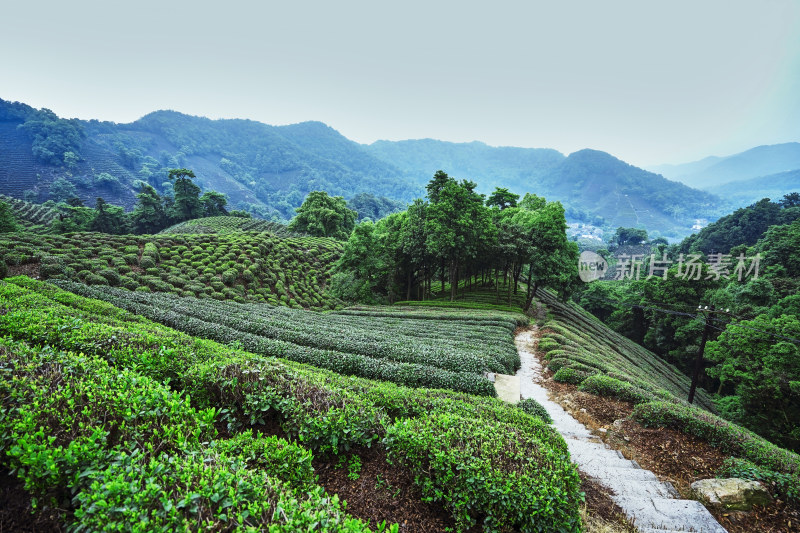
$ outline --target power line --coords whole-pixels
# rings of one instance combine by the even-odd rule
[[[722,323],[726,325],[743,328],[762,333],[776,338],[780,338],[796,344],[800,344],[800,339],[785,336],[780,334],[774,333],[761,329],[752,327],[748,325],[740,324],[742,323],[727,322],[717,319],[711,319],[717,322]]]
[[[588,299],[592,299],[624,307],[645,309],[672,315],[679,316],[685,316],[694,319],[699,317],[699,315],[638,304],[619,301],[614,301],[595,295],[581,295]],[[800,344],[800,339],[789,337],[762,329],[731,321],[730,322],[722,320],[716,318],[712,318],[713,321],[727,325],[730,325],[752,330],[758,332],[777,338],[783,339],[796,344]],[[746,320],[736,315],[719,310],[718,313],[722,313],[740,320]],[[714,327],[720,331],[725,331],[725,329]]]
[[[626,307],[651,310],[668,314],[680,316],[686,316],[692,318],[697,318],[697,315],[689,313],[645,305],[626,302],[612,300],[594,295],[581,295],[589,299],[593,299],[597,301],[601,301],[615,305]],[[645,303],[651,303],[650,301]]]

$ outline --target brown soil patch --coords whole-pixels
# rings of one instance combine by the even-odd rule
[[[31,504],[33,498],[24,488],[23,483],[11,475],[4,469],[0,469],[0,533],[12,532],[33,533],[65,532],[59,513],[52,509],[39,509],[34,511]]]
[[[347,463],[339,467],[337,458],[314,458],[313,465],[319,477],[318,483],[330,494],[338,494],[340,498],[347,501],[346,513],[370,523],[373,528],[384,521],[388,524],[399,523],[399,531],[416,532],[440,532],[451,531],[454,526],[452,517],[440,504],[423,502],[421,491],[414,483],[414,477],[409,470],[399,465],[387,464],[385,451],[379,446],[371,448],[362,448],[354,451],[354,455],[360,459],[361,465],[358,479],[349,479]]]
[[[40,276],[39,263],[27,263],[29,264],[15,265],[8,265],[7,277],[11,277],[15,276],[24,275],[30,277],[34,279],[39,279]]]
[[[370,523],[373,529],[385,521],[387,525],[398,522],[400,531],[442,533],[453,530],[454,524],[451,514],[444,509],[441,504],[423,502],[421,490],[414,483],[414,477],[411,471],[399,464],[392,465],[387,462],[385,449],[380,444],[372,448],[357,448],[343,460],[334,455],[322,456],[315,455],[312,464],[318,477],[317,483],[331,495],[336,494],[345,502],[347,514]],[[251,429],[258,434],[273,436],[293,441],[282,429],[276,412],[270,411],[271,415],[264,418],[265,423],[252,426],[247,425],[241,429]],[[215,425],[220,439],[231,438],[235,432],[230,432],[225,422],[218,421]],[[355,456],[360,462],[357,479],[350,479],[348,465]]]
[[[612,499],[613,493],[593,478],[579,470],[579,474],[581,479],[581,490],[585,495],[585,506],[591,513],[591,517],[595,520],[600,519],[604,524],[613,525],[615,530],[634,533],[636,530],[627,518],[622,510]]]

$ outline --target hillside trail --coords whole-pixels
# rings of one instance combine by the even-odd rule
[[[621,452],[610,448],[558,404],[550,400],[546,389],[539,384],[542,380],[542,368],[535,354],[538,344],[538,327],[534,325],[516,335],[515,341],[521,360],[521,367],[515,376],[519,378],[520,398],[533,398],[545,408],[553,420],[553,425],[565,439],[572,459],[581,471],[590,476],[614,494],[612,498],[641,533],[664,533],[677,531],[705,533],[728,533],[699,501],[679,499],[679,495],[671,484],[661,482],[651,471],[643,469],[634,461],[625,459]]]

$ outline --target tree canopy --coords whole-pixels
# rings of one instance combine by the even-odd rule
[[[344,198],[340,196],[331,197],[325,191],[312,191],[306,198],[301,206],[295,210],[297,214],[290,222],[289,229],[295,231],[304,232],[314,236],[325,237],[330,237],[341,240],[347,240],[355,225],[356,212],[348,208]]]
[[[476,283],[479,276],[483,283],[497,283],[500,276],[508,280],[508,296],[517,291],[522,280],[527,281],[528,304],[538,286],[548,286],[566,295],[577,278],[578,247],[567,240],[563,206],[557,202],[549,202],[534,195],[527,195],[515,207],[516,199],[500,191],[501,205],[487,206],[483,196],[475,192],[476,184],[468,180],[458,181],[440,169],[426,186],[427,199],[416,199],[406,211],[392,214],[374,224],[370,222],[358,225],[345,246],[345,252],[337,267],[340,287],[348,287],[352,299],[384,297],[391,301],[399,297],[424,299],[432,294],[434,278],[439,280],[439,290],[444,290],[448,281],[450,299],[456,299],[460,286]]]

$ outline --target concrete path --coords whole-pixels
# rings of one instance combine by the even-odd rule
[[[516,375],[512,375],[494,374],[495,389],[499,398],[508,403],[515,404],[520,401],[520,377]]]
[[[520,355],[522,366],[516,375],[519,379],[519,389],[522,398],[533,398],[545,408],[552,418],[554,426],[566,440],[573,462],[585,473],[592,477],[614,493],[613,499],[633,522],[634,526],[643,533],[663,533],[677,531],[705,533],[727,533],[702,504],[694,500],[682,500],[672,484],[660,482],[651,471],[642,469],[635,461],[628,460],[618,451],[611,449],[559,405],[549,399],[547,389],[537,384],[541,379],[542,368],[534,353],[537,340],[535,336],[536,328],[518,333],[515,341]]]

